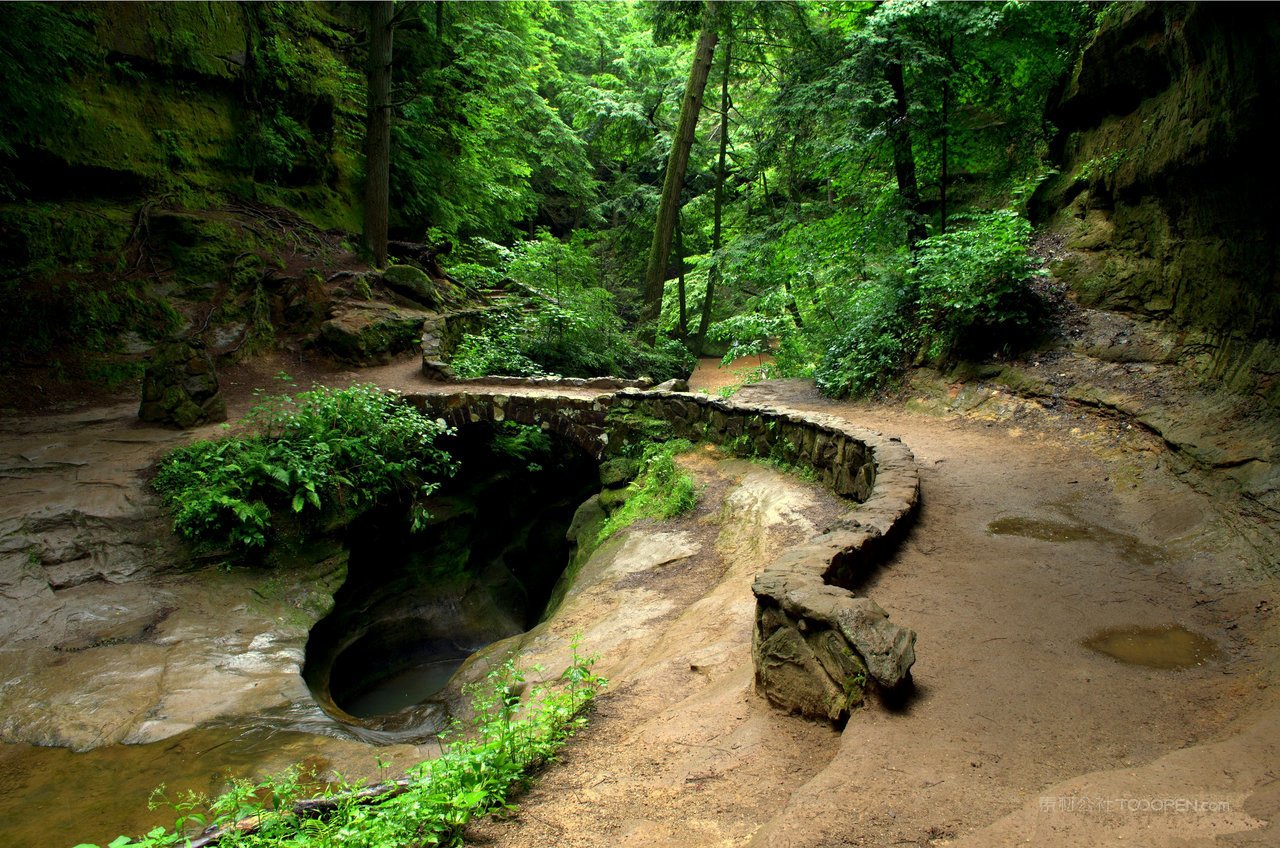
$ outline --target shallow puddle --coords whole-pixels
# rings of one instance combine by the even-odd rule
[[[993,535],[1022,537],[1053,543],[1082,542],[1092,542],[1111,546],[1122,560],[1144,565],[1152,565],[1163,560],[1163,554],[1159,549],[1146,544],[1132,536],[1101,527],[1020,516],[996,519],[987,525],[987,531]]]
[[[1219,651],[1217,645],[1209,638],[1176,625],[1167,626],[1110,628],[1099,632],[1083,641],[1084,646],[1127,664],[1159,669],[1179,669],[1197,667],[1217,658]]]
[[[1025,517],[1009,517],[993,521],[988,524],[988,532],[997,535],[1008,535],[1026,537],[1043,541],[1060,542],[1090,540],[1099,538],[1096,528]]]

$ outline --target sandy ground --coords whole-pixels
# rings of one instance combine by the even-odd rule
[[[795,386],[771,394],[767,386],[755,396],[821,410],[903,437],[922,466],[923,508],[900,554],[864,587],[895,619],[919,631],[914,693],[903,702],[870,704],[842,732],[772,712],[752,690],[749,632],[737,619],[695,608],[653,638],[666,649],[619,676],[590,728],[538,782],[509,820],[478,825],[468,836],[478,844],[575,846],[1114,845],[1275,844],[1280,716],[1271,686],[1275,669],[1274,584],[1240,556],[1208,503],[1161,469],[1159,453],[1103,451],[1076,432],[908,414],[888,405],[833,404]],[[1104,628],[1179,625],[1211,639],[1219,652],[1200,667],[1166,671],[1127,664],[1087,649],[1082,642]],[[707,639],[720,648],[712,665],[699,660]]]

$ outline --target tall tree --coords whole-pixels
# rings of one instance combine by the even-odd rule
[[[694,353],[700,355],[709,329],[714,303],[715,289],[721,278],[721,259],[719,253],[722,247],[724,193],[726,180],[730,101],[729,94],[729,79],[731,68],[733,45],[733,32],[732,19],[726,20],[726,38],[721,60],[721,90],[720,94],[718,154],[716,169],[713,205],[712,264],[708,271],[707,283],[697,332],[693,348]]]
[[[377,267],[384,267],[387,262],[389,208],[392,58],[394,5],[392,0],[380,0],[369,3],[367,81],[366,182],[365,188],[364,239]]]
[[[907,214],[908,246],[913,250],[927,235],[924,219],[922,215],[909,120],[909,110],[902,63],[895,51],[885,66],[885,77],[893,93],[892,116],[889,121],[888,130],[892,145],[894,168],[900,198]]]
[[[681,106],[680,116],[668,160],[655,228],[645,275],[644,298],[641,320],[647,325],[643,333],[650,342],[655,338],[657,320],[660,314],[667,268],[685,174],[693,142],[696,125],[718,37],[716,25],[717,11],[715,0],[705,0],[701,29]]]

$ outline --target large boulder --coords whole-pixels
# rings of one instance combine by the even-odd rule
[[[386,287],[401,295],[425,306],[437,306],[440,302],[440,293],[435,284],[427,274],[420,269],[409,265],[391,265],[382,272],[381,280]]]
[[[180,427],[186,429],[212,422],[225,420],[227,416],[225,401],[221,393],[212,357],[198,342],[176,341],[158,346],[144,374],[142,402],[137,416],[144,421]]]
[[[394,354],[414,348],[419,342],[422,326],[429,313],[423,310],[397,307],[384,302],[347,300],[334,305],[330,317],[322,326],[316,344],[339,359],[358,365],[383,364],[390,361]]]

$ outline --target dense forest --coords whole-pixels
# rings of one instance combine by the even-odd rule
[[[373,2],[4,2],[0,15],[0,478],[0,772],[0,840],[32,845],[63,829],[113,846],[535,844],[1088,844],[1274,828],[1278,631],[1272,602],[1280,537],[1280,188],[1270,116],[1280,91],[1280,15],[1273,4],[899,0]],[[1067,817],[1086,788],[1127,813]],[[169,775],[151,798],[168,819],[120,813]],[[547,769],[599,702],[590,733]]]
[[[1056,127],[1045,117],[1104,10],[1082,3],[412,3],[4,4],[6,82],[0,121],[0,221],[5,309],[5,367],[115,382],[137,375],[141,353],[166,337],[204,333],[217,353],[242,356],[315,331],[333,269],[386,262],[387,242],[431,245],[438,300],[457,304],[502,287],[537,306],[503,312],[461,341],[454,361],[459,374],[644,374],[660,379],[689,370],[691,354],[775,351],[777,374],[815,376],[823,391],[840,396],[884,389],[909,365],[1016,346],[1032,336],[1056,295],[1038,283],[1026,209],[1036,185],[1055,172],[1047,156]],[[1116,165],[1101,159],[1085,178]]]

